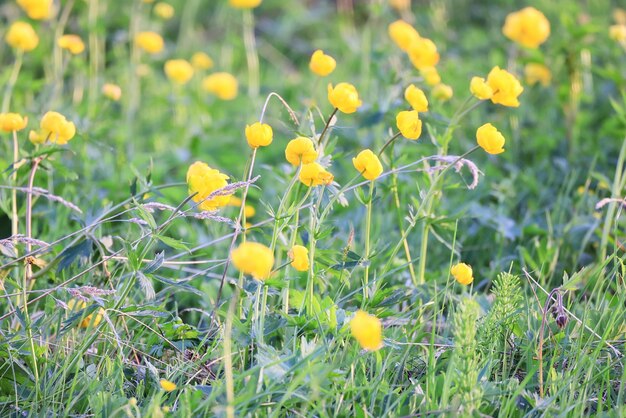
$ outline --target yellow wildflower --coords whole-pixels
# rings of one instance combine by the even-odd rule
[[[193,76],[194,70],[191,64],[187,61],[183,59],[173,59],[165,62],[164,69],[167,76],[170,80],[177,84],[182,85],[186,84]]]
[[[449,100],[453,95],[453,90],[451,86],[441,83],[433,88],[431,92],[432,97],[436,99],[436,100],[445,101]]]
[[[162,37],[158,33],[150,31],[146,31],[144,32],[139,32],[135,37],[135,44],[141,49],[151,54],[156,54],[162,51],[164,47],[164,42]]]
[[[393,41],[400,49],[404,51],[408,51],[410,46],[415,42],[420,39],[420,35],[414,27],[408,23],[402,20],[398,20],[388,25],[388,33]]]
[[[457,281],[458,282],[463,285],[469,285],[473,280],[473,273],[472,268],[468,264],[462,263],[458,263],[451,268],[450,272]]]
[[[489,72],[487,79],[487,83],[493,91],[493,94],[490,100],[495,104],[499,104],[510,107],[518,107],[519,105],[518,97],[524,90],[517,78],[512,74],[507,71],[496,66]]]
[[[242,244],[231,252],[231,257],[233,264],[237,269],[245,274],[252,275],[255,279],[264,280],[268,278],[272,270],[274,262],[274,256],[270,248],[262,244],[248,241]]]
[[[379,177],[383,171],[383,167],[380,161],[376,155],[369,149],[365,149],[358,154],[352,161],[354,166],[363,176],[365,178],[372,181]]]
[[[542,64],[536,63],[530,63],[525,66],[524,71],[526,83],[529,85],[533,85],[539,83],[545,87],[550,85],[552,77],[552,73],[548,67]]]
[[[478,145],[490,154],[496,155],[504,152],[504,148],[505,140],[504,136],[490,123],[487,123],[478,128],[476,135]]]
[[[347,114],[354,113],[363,104],[359,97],[357,89],[351,84],[343,82],[333,87],[331,83],[328,86],[328,99],[331,104],[342,112]]]
[[[316,50],[312,55],[309,63],[309,67],[312,72],[319,76],[326,76],[332,73],[336,66],[336,60],[331,56],[326,54],[321,50]]]
[[[411,43],[407,52],[412,63],[418,70],[427,67],[434,67],[439,61],[440,57],[436,46],[433,41],[427,38],[420,38]]]
[[[25,52],[31,51],[36,48],[39,42],[39,38],[32,26],[28,23],[20,21],[15,21],[9,28],[6,34],[5,39],[8,45],[15,49],[21,50]]]
[[[119,101],[121,97],[122,93],[121,87],[117,85],[112,83],[105,83],[102,88],[102,92],[104,96],[114,101]]]
[[[532,7],[527,7],[519,11],[509,14],[506,18],[502,31],[505,36],[510,39],[525,47],[536,49],[540,45],[546,41],[550,34],[550,23],[543,13]]]
[[[193,67],[199,70],[204,70],[212,68],[214,65],[212,58],[207,54],[203,52],[197,52],[192,55],[191,60]]]
[[[175,12],[173,6],[165,2],[158,2],[154,7],[154,13],[159,17],[162,19],[167,20],[171,19],[174,16]]]
[[[205,211],[213,211],[228,204],[231,198],[231,194],[222,195],[218,195],[211,198],[207,199],[210,195],[218,190],[222,189],[228,185],[228,176],[222,173],[218,170],[210,167],[205,163],[199,161],[192,164],[187,171],[186,179],[188,186],[190,195],[193,195],[192,200],[197,203],[200,210]]]
[[[240,9],[249,9],[258,7],[262,2],[262,0],[229,0],[229,3],[232,7]]]
[[[102,308],[99,308],[96,314],[90,314],[86,317],[81,320],[78,326],[81,328],[88,328],[91,324],[95,327],[101,322],[104,311]],[[75,299],[71,299],[67,304],[71,311],[78,310],[86,309],[88,304],[84,301],[80,301]],[[91,323],[93,319],[93,324]]]
[[[305,164],[302,165],[299,175],[299,180],[308,187],[312,187],[322,185],[328,185],[332,183],[334,179],[333,174],[326,170],[326,169],[316,162]]]
[[[16,113],[0,113],[0,131],[8,132],[19,131],[25,128],[28,122],[28,118]]]
[[[475,76],[476,77],[472,77],[470,84],[470,91],[474,96],[480,100],[485,100],[490,99],[493,95],[493,89],[489,86],[484,78]]]
[[[40,128],[39,132],[34,131],[30,131],[29,136],[30,141],[36,144],[42,144],[48,141],[56,144],[63,145],[70,141],[75,136],[76,130],[74,123],[67,120],[65,116],[57,112],[49,111],[42,118],[40,122]]]
[[[398,128],[404,137],[411,140],[417,140],[421,134],[422,130],[422,122],[419,118],[419,113],[415,110],[410,111],[402,111],[397,114],[396,119],[396,123]]]
[[[374,351],[378,350],[383,346],[382,339],[382,324],[380,319],[361,310],[358,310],[350,322],[351,335],[356,339],[363,349]]]
[[[248,143],[251,148],[257,148],[263,146],[267,146],[271,144],[273,139],[273,131],[270,125],[259,122],[256,122],[251,125],[246,125],[245,131],[245,135]]]
[[[236,78],[232,74],[225,72],[218,72],[209,75],[203,79],[202,86],[204,90],[215,95],[222,100],[231,100],[237,97],[238,91],[238,83]]]
[[[304,137],[297,137],[289,142],[285,150],[285,157],[288,162],[294,166],[297,166],[301,164],[306,164],[314,162],[317,158],[318,154],[311,139]]]
[[[405,89],[404,96],[414,110],[418,112],[424,112],[428,111],[428,101],[423,91],[414,85],[412,84]]]
[[[160,381],[160,385],[163,390],[167,392],[171,392],[175,390],[176,390],[177,387],[175,383],[165,379],[161,379]]]
[[[308,249],[301,245],[294,245],[289,252],[289,256],[292,261],[291,265],[295,270],[303,272],[309,270],[309,256]]]
[[[60,37],[57,41],[57,45],[62,49],[68,50],[71,54],[76,55],[81,53],[85,50],[85,45],[81,38],[78,35],[68,34]]]
[[[25,11],[29,18],[36,20],[42,20],[47,19],[51,17],[52,13],[53,0],[17,0],[17,4]]]
[[[436,68],[433,66],[431,67],[424,67],[419,69],[420,73],[424,79],[425,83],[430,86],[435,86],[441,82],[441,78]]]

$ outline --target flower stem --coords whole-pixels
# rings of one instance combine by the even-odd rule
[[[390,138],[389,139],[383,146],[380,150],[378,154],[379,158],[380,157],[388,146],[392,144],[395,140],[396,139],[401,136],[401,132],[398,132]]]
[[[2,105],[2,109],[0,113],[4,113],[8,112],[11,100],[14,87],[17,81],[22,64],[23,60],[23,56],[24,52],[21,50],[17,50],[15,59],[12,71],[6,85]]]
[[[12,191],[12,235],[15,236],[19,233],[19,218],[17,208],[17,169],[16,165],[18,161],[19,157],[19,144],[16,131],[12,131],[13,141],[13,166],[12,181],[14,187]]]
[[[370,238],[371,230],[372,204],[373,197],[374,191],[374,181],[371,181],[369,188],[369,196],[367,204],[366,226],[365,241],[365,252],[364,256],[367,261],[367,264],[365,268],[364,280],[363,285],[363,297],[362,306],[364,307],[367,300],[369,296],[369,277],[370,255]]]
[[[251,98],[256,99],[259,94],[259,85],[260,81],[259,72],[259,61],[254,30],[255,26],[253,13],[251,9],[245,9],[243,15],[243,33],[246,52],[246,56],[248,68],[248,91]]]
[[[325,126],[318,140],[318,146],[321,146],[323,150],[323,145],[325,145],[323,141],[328,131],[330,124],[331,123],[333,118],[336,114],[338,112],[338,108],[335,108],[331,114],[326,122]]]

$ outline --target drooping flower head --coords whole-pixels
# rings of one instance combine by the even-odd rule
[[[16,113],[0,113],[0,131],[7,132],[19,131],[25,128],[28,122],[28,118]]]
[[[316,162],[312,162],[307,164],[303,164],[300,170],[299,176],[299,180],[304,184],[309,187],[324,185],[328,185],[332,183],[334,179],[333,174],[328,171],[322,166]]]
[[[28,23],[20,21],[15,21],[9,28],[5,36],[5,39],[8,45],[15,49],[27,52],[31,51],[36,48],[39,42],[39,38],[32,26]]]
[[[487,83],[493,92],[491,100],[494,104],[499,104],[510,107],[517,107],[520,105],[518,98],[524,90],[519,81],[515,76],[507,71],[497,66],[489,72],[487,79]]]
[[[354,166],[358,172],[362,174],[365,179],[373,181],[381,175],[383,171],[383,167],[380,161],[376,155],[369,149],[365,149],[358,154],[352,161]]]
[[[318,154],[311,139],[304,137],[297,137],[289,142],[285,150],[285,157],[288,162],[294,166],[298,166],[301,164],[308,164],[313,162],[318,158]]]
[[[388,33],[393,41],[400,49],[404,51],[408,51],[410,46],[420,38],[420,36],[416,29],[411,25],[403,20],[398,20],[388,25]]]
[[[382,338],[382,324],[380,319],[361,310],[358,310],[350,322],[351,335],[356,339],[363,349],[374,351],[378,350],[383,347]]]
[[[536,49],[547,40],[550,34],[550,23],[543,13],[532,7],[528,7],[508,15],[505,21],[502,31],[506,37],[525,47]]]
[[[35,144],[41,144],[48,142],[55,144],[63,145],[67,143],[75,136],[76,130],[74,123],[67,120],[65,116],[57,112],[49,111],[42,118],[40,122],[40,131],[30,131],[29,136],[29,140]]]
[[[76,55],[82,53],[85,49],[85,45],[81,38],[77,35],[71,34],[67,34],[60,37],[57,41],[57,45],[62,49],[68,50],[71,54]]]
[[[414,140],[418,139],[421,134],[422,130],[422,121],[420,120],[418,111],[413,110],[411,111],[402,111],[397,114],[396,119],[396,123],[398,128],[404,137],[410,140]]]
[[[162,51],[164,47],[164,42],[162,37],[158,33],[150,31],[146,31],[140,32],[135,36],[135,44],[141,49],[148,53],[152,54],[156,54]]]
[[[328,84],[328,99],[331,104],[342,112],[347,114],[354,113],[363,104],[359,97],[357,89],[351,84],[343,82],[336,85],[334,88],[332,84]]]
[[[413,84],[411,84],[405,89],[404,96],[407,101],[415,111],[420,112],[424,112],[428,111],[428,101],[426,97],[424,92]]]
[[[245,132],[246,139],[248,143],[251,148],[256,148],[271,145],[273,138],[273,131],[270,125],[259,122],[256,122],[251,125],[246,125]]]
[[[473,273],[472,268],[468,264],[462,263],[458,263],[451,268],[450,273],[452,274],[456,281],[465,286],[470,284],[473,280]]]
[[[172,81],[177,84],[182,85],[186,84],[192,77],[194,73],[194,70],[191,64],[187,61],[183,59],[175,59],[166,61],[164,66],[164,70],[168,78]]]
[[[309,253],[307,248],[301,245],[294,245],[289,252],[289,256],[291,260],[291,265],[295,270],[303,272],[309,270]]]
[[[205,211],[213,211],[228,204],[231,198],[231,194],[219,194],[209,198],[214,192],[224,188],[228,185],[228,176],[215,169],[209,167],[206,163],[198,161],[192,164],[188,169],[186,179],[189,190],[189,195],[193,195],[192,200],[197,203],[200,210]]]
[[[490,123],[486,123],[477,129],[476,136],[478,145],[486,152],[490,154],[496,155],[504,152],[505,137]]]
[[[238,95],[238,83],[236,78],[232,74],[225,72],[218,72],[209,75],[202,80],[202,88],[206,91],[213,94],[222,100],[233,100]]]
[[[245,274],[249,274],[258,280],[264,280],[268,278],[272,270],[274,262],[274,256],[270,248],[260,243],[248,241],[242,244],[231,252],[231,257],[233,264],[237,269]]]

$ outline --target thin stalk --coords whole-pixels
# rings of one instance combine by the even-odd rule
[[[310,208],[309,230],[309,268],[305,300],[306,299],[307,314],[313,315],[313,304],[314,280],[315,276],[314,269],[314,261],[316,245],[316,241],[315,237],[317,225],[317,211],[321,204],[325,189],[323,185],[319,192],[318,202]]]
[[[256,99],[259,94],[260,75],[259,74],[259,60],[254,31],[255,29],[254,15],[252,9],[247,9],[243,11],[243,31],[244,43],[246,51],[246,56],[248,68],[248,91],[251,98]]]
[[[367,264],[365,268],[363,287],[363,297],[362,306],[364,307],[367,300],[369,296],[369,277],[370,255],[370,241],[371,227],[372,207],[372,203],[374,191],[374,181],[370,181],[369,192],[369,196],[367,204],[366,226],[365,241],[365,257],[367,261]]]
[[[13,167],[12,180],[14,187],[12,191],[12,235],[14,236],[18,235],[19,222],[19,218],[17,208],[17,170],[16,165],[18,161],[19,157],[19,144],[16,130],[12,132],[13,142]]]
[[[335,108],[332,112],[327,120],[324,128],[318,139],[318,146],[321,146],[322,150],[324,147],[322,146],[326,144],[323,141],[329,129],[330,124],[334,116],[335,116],[339,109]]]
[[[2,110],[0,113],[4,113],[8,112],[12,96],[13,90],[18,78],[23,61],[23,57],[24,51],[19,49],[16,51],[16,55],[13,67],[8,81],[5,90],[2,105]]]
[[[398,132],[390,138],[389,139],[383,146],[378,153],[379,158],[381,155],[382,157],[382,155],[387,147],[392,144],[395,140],[396,139],[401,136],[401,132]]]

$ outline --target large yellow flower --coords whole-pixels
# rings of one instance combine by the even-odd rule
[[[380,319],[361,310],[358,310],[350,322],[351,335],[357,340],[363,349],[375,351],[382,347],[382,324]]]
[[[328,99],[331,104],[342,112],[347,114],[354,113],[363,104],[359,97],[357,89],[351,84],[343,82],[333,87],[331,83],[328,86]]]
[[[40,129],[38,132],[34,131],[30,131],[29,136],[30,141],[36,144],[41,144],[48,142],[63,145],[70,141],[75,136],[76,130],[74,123],[67,120],[65,116],[57,112],[49,111],[42,118],[40,122]]]
[[[0,113],[0,131],[8,132],[19,131],[25,128],[28,122],[28,118],[16,113]]]
[[[191,64],[187,61],[183,59],[174,59],[166,61],[164,66],[164,70],[168,78],[172,81],[177,84],[182,85],[186,84],[193,76],[194,70]]]
[[[415,42],[420,39],[420,36],[416,29],[408,23],[402,20],[398,20],[388,25],[388,31],[389,35],[393,41],[400,49],[404,51],[408,51],[409,47]]]
[[[233,264],[237,269],[245,274],[252,275],[255,279],[264,280],[268,278],[272,270],[274,262],[274,256],[270,248],[262,244],[254,242],[245,242],[231,252],[231,257]]]
[[[404,137],[410,140],[414,140],[418,139],[421,134],[422,130],[422,122],[419,118],[419,113],[415,110],[410,111],[402,111],[397,114],[396,119],[396,123],[398,128]]]
[[[9,28],[6,34],[5,39],[8,45],[15,49],[21,50],[25,52],[29,52],[36,48],[39,42],[39,38],[32,26],[28,23],[20,21],[15,21]]]
[[[317,158],[318,154],[311,139],[304,137],[297,137],[289,142],[285,150],[285,157],[288,162],[294,166],[299,166],[301,163],[306,164],[314,162]]]
[[[299,175],[299,180],[308,187],[312,187],[322,185],[328,185],[332,183],[334,179],[333,174],[328,171],[322,166],[316,162],[305,164],[302,165]]]
[[[504,136],[490,123],[487,123],[478,128],[476,134],[477,142],[480,147],[484,149],[487,153],[496,155],[504,152],[504,148],[505,140]]]
[[[365,179],[373,181],[381,175],[383,171],[383,167],[380,161],[376,155],[369,149],[365,149],[358,154],[352,161],[354,166],[363,176]]]
[[[508,15],[503,26],[502,31],[505,36],[510,39],[525,47],[534,49],[546,41],[550,34],[550,23],[543,13],[532,7],[527,7],[523,9]]]
[[[487,79],[487,83],[493,92],[491,100],[494,104],[499,104],[510,107],[518,107],[520,103],[519,102],[518,97],[524,90],[517,78],[512,74],[507,71],[496,66],[489,72]]]
[[[248,143],[251,148],[257,148],[263,146],[267,146],[271,144],[273,140],[273,131],[270,125],[259,122],[256,122],[251,125],[247,125],[245,129],[245,133],[246,139]]]
[[[473,280],[473,275],[472,268],[468,264],[462,263],[458,263],[451,268],[450,272],[457,281],[458,282],[463,285],[469,285]]]
[[[218,195],[208,198],[212,194],[217,191],[224,188],[228,185],[228,176],[215,169],[209,167],[206,163],[197,161],[188,168],[186,179],[188,186],[190,195],[193,195],[192,200],[197,203],[200,210],[207,211],[213,211],[228,204],[232,195],[228,193]]]
[[[336,67],[336,60],[331,56],[326,54],[321,50],[316,50],[312,55],[309,63],[309,67],[312,72],[319,76],[326,76],[332,73]]]
[[[233,100],[238,95],[238,83],[236,78],[232,74],[225,72],[218,72],[209,75],[202,80],[202,88],[206,91],[215,95],[222,100]]]

